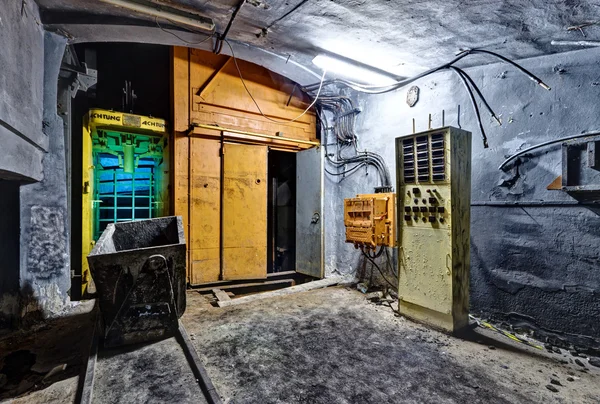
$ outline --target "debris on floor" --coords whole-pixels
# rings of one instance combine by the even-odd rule
[[[388,305],[372,303],[354,287],[333,287],[249,302],[245,305],[220,308],[213,307],[196,293],[190,293],[188,310],[182,320],[195,338],[193,342],[215,386],[225,401],[231,404],[252,402],[313,403],[349,403],[360,402],[397,403],[400,397],[404,402],[461,403],[538,403],[555,402],[598,403],[600,370],[577,372],[575,363],[562,363],[557,356],[516,341],[487,328],[475,328],[470,340],[457,339],[396,316]],[[551,379],[559,381],[561,385],[552,384]],[[574,382],[564,382],[569,376]]]

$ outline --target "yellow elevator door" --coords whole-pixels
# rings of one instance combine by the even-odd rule
[[[222,156],[223,174],[222,205],[222,274],[223,280],[266,278],[267,270],[267,147],[263,146],[225,143]]]

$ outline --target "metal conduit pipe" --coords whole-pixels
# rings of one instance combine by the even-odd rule
[[[559,143],[569,140],[591,136],[599,135],[600,131],[591,131],[589,132],[585,132],[580,134],[574,135],[552,140],[538,144],[539,145],[532,146],[516,153],[507,158],[498,168],[500,170],[504,170],[504,168],[510,162],[516,158],[529,152],[540,148]]]

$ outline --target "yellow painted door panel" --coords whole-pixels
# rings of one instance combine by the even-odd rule
[[[191,149],[190,154],[191,175],[190,188],[190,239],[189,243],[191,267],[190,276],[190,284],[196,284],[218,281],[220,269],[219,263],[220,233],[220,186],[221,178],[220,141],[198,138],[190,138]]]
[[[254,145],[233,144],[225,143],[223,153],[223,190],[222,201],[223,249],[222,256],[223,280],[266,278],[267,268],[267,147]]]

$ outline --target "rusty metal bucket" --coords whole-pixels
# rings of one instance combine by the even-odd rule
[[[183,315],[186,305],[185,295],[186,283],[186,248],[181,217],[164,217],[146,220],[109,224],[87,258],[97,291],[104,327],[104,346],[115,346],[143,342],[165,338],[175,334],[178,327],[178,319]]]

